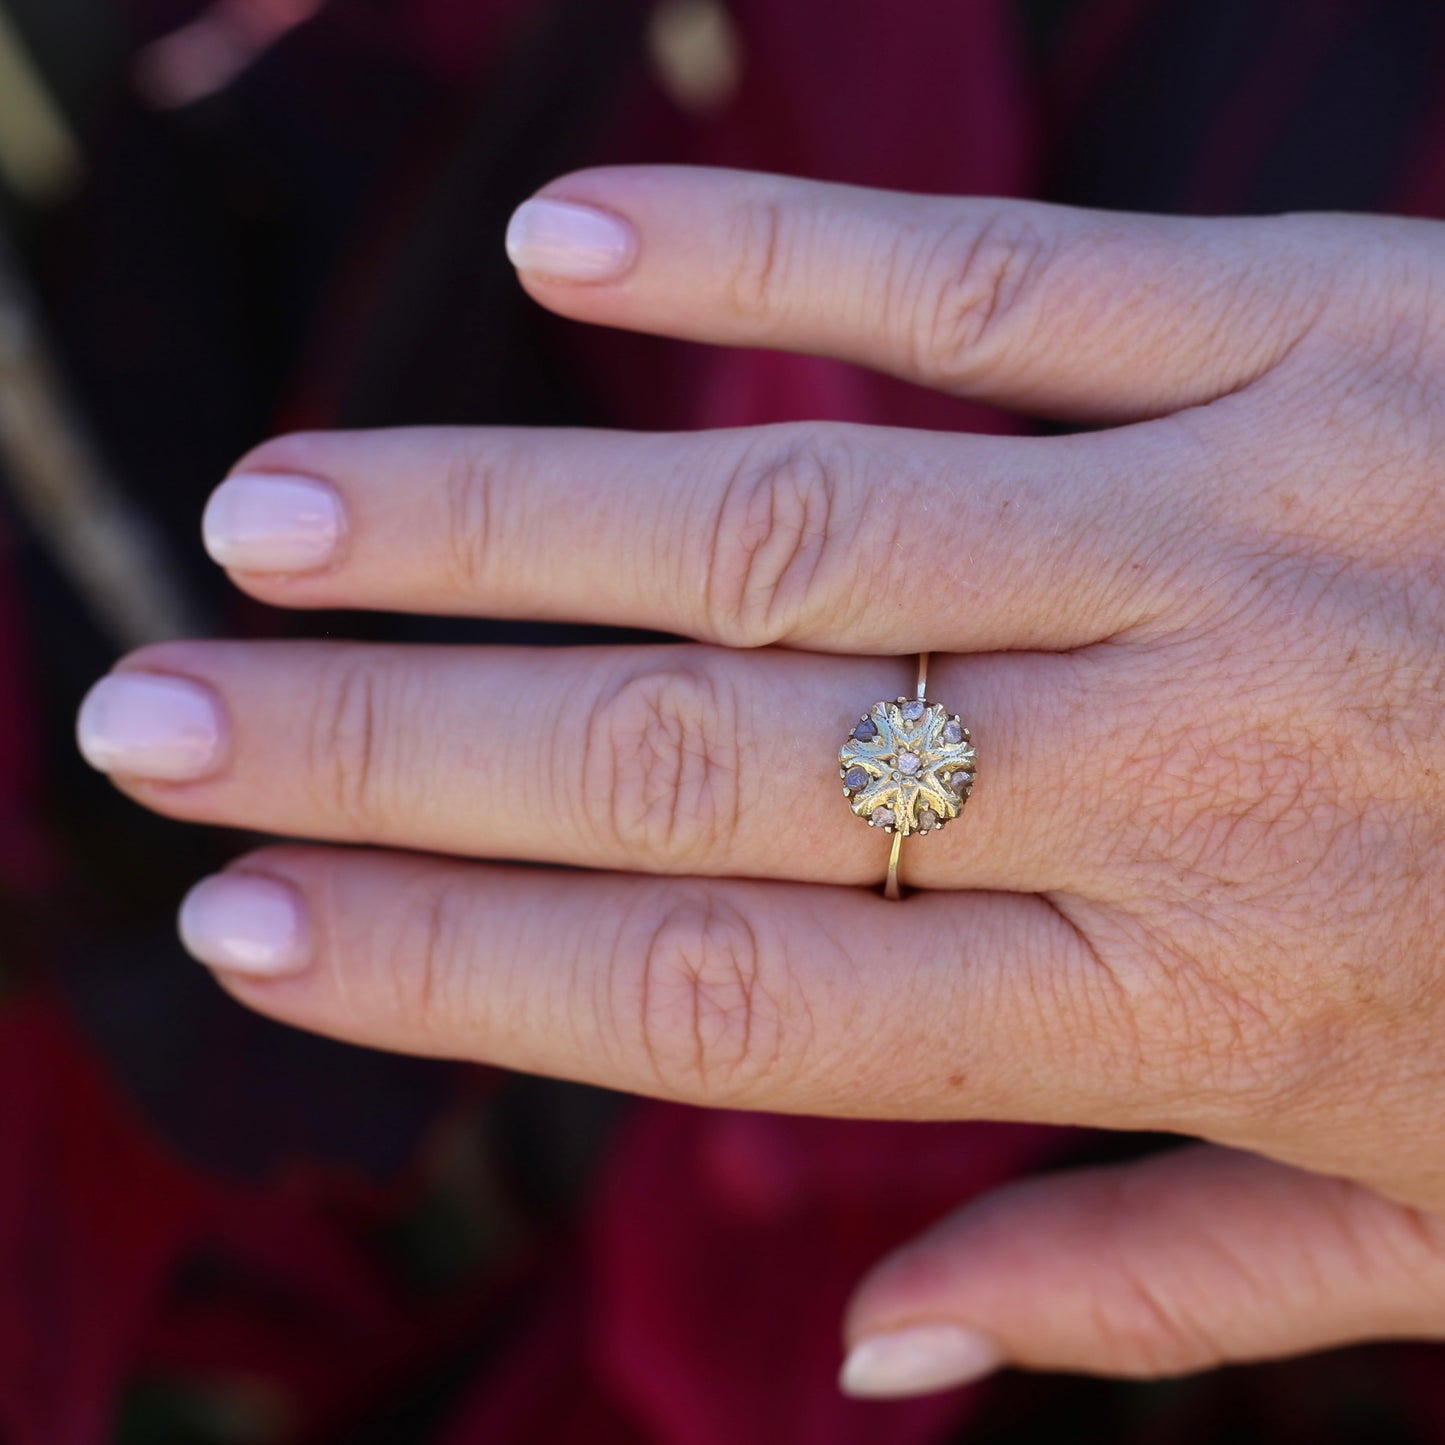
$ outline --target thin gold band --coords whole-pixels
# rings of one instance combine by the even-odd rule
[[[896,901],[902,897],[899,873],[903,832],[894,833],[884,891],[885,899]],[[918,655],[916,690],[917,699],[926,700],[928,673],[930,656],[927,651]]]

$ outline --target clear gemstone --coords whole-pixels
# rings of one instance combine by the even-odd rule
[[[898,753],[896,763],[898,771],[907,775],[912,775],[917,773],[921,765],[921,760],[918,754],[910,751],[903,751]]]
[[[920,832],[926,833],[936,826],[939,820],[938,815],[932,810],[926,808],[920,811],[918,819],[918,827]]]
[[[925,703],[921,700],[914,700],[906,702],[901,709],[901,714],[904,720],[910,722],[916,722],[923,717],[925,710]]]
[[[951,781],[951,786],[954,792],[960,796],[964,794],[973,780],[973,775],[965,770],[953,774]]]
[[[845,786],[850,789],[863,789],[867,784],[870,776],[865,769],[858,767],[851,767],[846,773],[844,779]]]
[[[885,828],[890,827],[894,824],[896,815],[892,809],[886,807],[882,807],[874,810],[871,816],[872,820],[876,826]]]
[[[861,742],[866,742],[874,740],[878,734],[877,726],[869,719],[864,719],[855,728],[853,732],[854,739]]]
[[[959,723],[951,721],[944,726],[943,739],[945,743],[952,745],[960,744],[963,739],[963,729]]]

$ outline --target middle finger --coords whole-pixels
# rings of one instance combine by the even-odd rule
[[[1179,608],[1178,576],[1198,550],[1194,511],[1211,495],[1172,428],[1158,422],[1101,433],[1042,438],[972,436],[810,423],[676,435],[557,430],[427,429],[294,435],[265,443],[213,495],[205,532],[211,553],[249,593],[283,606],[375,609],[641,626],[738,648],[782,644],[819,651],[880,654],[1073,648],[1130,630]]]

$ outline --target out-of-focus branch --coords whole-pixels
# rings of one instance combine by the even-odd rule
[[[0,3],[0,173],[21,199],[37,204],[52,200],[72,187],[81,172],[81,155],[69,126],[34,67],[3,7]]]
[[[165,562],[160,538],[105,472],[61,383],[43,342],[39,319],[10,256],[0,241],[0,480],[9,486],[17,506],[90,607],[100,625],[121,650],[168,637],[199,634],[205,629]]]

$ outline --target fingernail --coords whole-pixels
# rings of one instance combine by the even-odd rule
[[[506,235],[507,254],[517,269],[557,281],[598,282],[615,279],[626,273],[636,256],[637,242],[633,227],[616,215],[587,206],[548,199],[530,199],[513,213]]]
[[[195,885],[184,899],[179,916],[179,933],[186,948],[197,960],[213,968],[254,977],[277,977],[303,971],[309,961],[310,946],[304,906],[295,888],[282,881],[253,874],[231,873],[212,876]]]
[[[913,1396],[961,1386],[993,1373],[1003,1362],[998,1348],[986,1337],[950,1323],[920,1325],[872,1336],[854,1346],[841,1369],[840,1387],[846,1395],[864,1398],[884,1398]]]
[[[331,486],[308,478],[259,473],[233,475],[212,493],[204,514],[202,528],[206,551],[218,564],[235,570],[295,574],[321,568],[334,557],[344,523],[341,501]]]
[[[92,766],[102,772],[158,781],[188,781],[208,775],[220,762],[223,744],[223,724],[219,702],[208,688],[188,680],[143,672],[120,672],[97,681],[82,703],[77,720],[77,740],[81,753]]]

